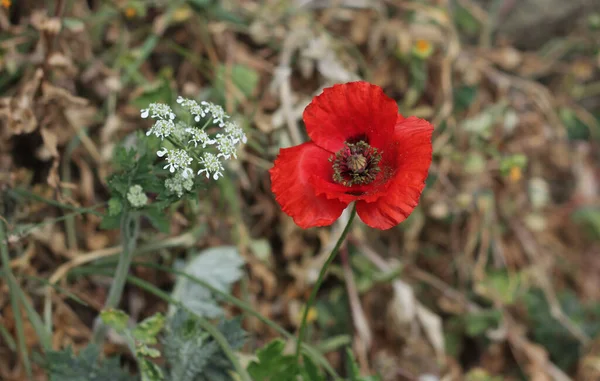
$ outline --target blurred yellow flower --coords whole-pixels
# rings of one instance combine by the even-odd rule
[[[306,322],[307,320],[307,323],[311,323],[315,321],[316,320],[318,315],[317,311],[315,307],[310,307],[308,311]],[[304,310],[303,308],[300,312],[299,317],[299,321],[300,321],[304,312]]]
[[[135,8],[130,6],[131,7],[127,7],[124,12],[126,17],[130,19],[136,16],[137,12]]]
[[[509,175],[509,179],[513,182],[518,182],[522,177],[522,169],[518,166],[514,166],[510,168]]]
[[[6,9],[10,8],[10,7],[12,4],[11,0],[1,0],[1,3],[2,7],[6,8]]]
[[[173,20],[176,22],[183,22],[190,18],[193,14],[193,11],[187,6],[182,6],[178,8],[177,8],[173,14]]]
[[[413,47],[413,54],[422,59],[428,58],[433,52],[433,45],[429,41],[422,39],[418,39],[415,43]]]

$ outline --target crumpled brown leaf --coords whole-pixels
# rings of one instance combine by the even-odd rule
[[[42,69],[37,69],[32,78],[26,81],[18,95],[11,97],[6,97],[0,98],[0,119],[7,127],[6,132],[8,136],[31,133],[38,127],[38,121],[34,113],[34,98],[39,88],[43,73]]]

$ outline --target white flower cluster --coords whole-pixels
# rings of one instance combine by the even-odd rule
[[[149,136],[153,134],[162,139],[172,134],[175,130],[176,126],[173,120],[175,119],[175,115],[172,110],[168,105],[156,103],[151,103],[148,109],[141,109],[141,117],[144,118],[150,117],[157,120],[151,128],[145,135]]]
[[[223,176],[224,167],[222,161],[237,157],[237,148],[248,141],[243,129],[236,122],[232,121],[221,106],[204,101],[200,102],[178,96],[177,103],[191,114],[193,121],[191,125],[181,121],[175,121],[176,115],[168,105],[157,103],[150,104],[148,108],[141,110],[141,117],[156,119],[146,135],[153,135],[162,140],[166,139],[173,144],[174,148],[162,148],[156,153],[160,158],[164,157],[167,164],[163,167],[168,170],[174,175],[164,183],[168,189],[180,197],[186,191],[192,190],[194,173],[198,175],[204,174],[207,178],[211,177],[215,180]],[[199,123],[197,127],[193,122]]]
[[[177,194],[178,197],[182,197],[185,191],[191,191],[194,183],[192,178],[188,177],[187,178],[182,175],[182,173],[176,173],[173,177],[169,178],[165,181],[165,185],[168,190],[173,193]]]
[[[148,201],[148,197],[146,195],[143,191],[143,188],[139,185],[134,185],[129,188],[127,195],[127,199],[131,205],[135,208],[140,208],[146,205]]]
[[[177,99],[177,103],[184,107],[188,109],[190,113],[194,116],[195,121],[198,122],[203,118],[210,116],[214,124],[218,125],[220,127],[225,127],[225,119],[228,119],[229,117],[221,106],[209,102],[203,101],[199,104],[194,100],[185,98],[179,96]]]

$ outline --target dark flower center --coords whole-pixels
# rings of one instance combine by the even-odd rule
[[[353,143],[345,142],[345,146],[329,158],[329,161],[333,163],[333,180],[338,183],[348,187],[356,185],[364,185],[373,182],[381,170],[379,166],[381,159],[381,155],[376,148],[372,147],[364,141],[361,140]]]

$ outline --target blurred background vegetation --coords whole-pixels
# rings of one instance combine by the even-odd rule
[[[235,246],[243,259],[243,271],[232,276],[233,294],[282,327],[295,333],[307,295],[341,227],[301,230],[278,207],[272,195],[267,171],[280,148],[306,141],[301,115],[304,108],[323,87],[360,78],[381,86],[397,101],[401,113],[429,119],[434,125],[434,160],[420,205],[406,222],[386,232],[374,231],[357,222],[351,232],[350,243],[335,264],[310,315],[313,324],[308,335],[336,369],[344,369],[346,345],[352,348],[361,372],[381,375],[381,380],[600,380],[600,1],[520,0],[146,0],[1,0],[0,19],[0,214],[9,234],[2,246],[11,254],[0,284],[0,380],[22,380],[28,367],[39,380],[46,376],[36,357],[45,341],[56,350],[85,347],[94,319],[102,307],[119,250],[118,232],[99,227],[109,197],[106,179],[114,170],[114,147],[150,126],[139,114],[151,102],[173,103],[177,95],[217,102],[242,122],[250,141],[219,182],[209,184],[196,201],[176,204],[165,214],[150,215],[143,221],[139,253],[143,260],[178,269],[182,258],[212,247]],[[169,305],[143,288],[130,284],[120,306],[137,322]],[[240,352],[250,355],[279,334],[271,327],[244,312],[243,327],[251,337]],[[170,292],[177,277],[151,267],[134,266],[131,274],[160,289]],[[105,352],[126,354],[123,344],[110,339]],[[45,322],[53,322],[49,338],[39,334]],[[233,317],[243,312],[225,304],[225,314]],[[10,301],[13,292],[22,302],[16,311]],[[26,354],[19,352],[18,340],[25,342]],[[6,272],[14,274],[12,286]]]

